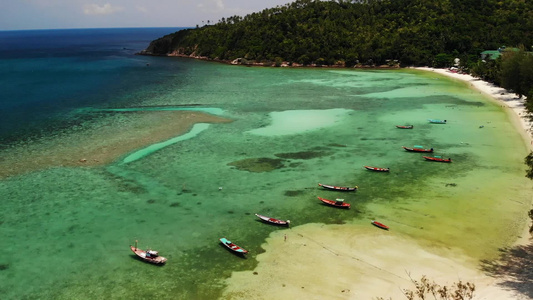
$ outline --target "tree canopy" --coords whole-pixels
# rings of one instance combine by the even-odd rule
[[[533,44],[533,1],[513,0],[343,0],[332,1],[298,0],[291,3],[247,15],[224,18],[214,24],[180,31],[153,41],[146,50],[146,54],[161,55],[174,54],[202,56],[212,59],[229,60],[240,58],[260,62],[285,61],[302,64],[322,64],[326,65],[343,64],[350,66],[357,64],[384,64],[390,60],[397,60],[403,65],[421,65],[440,66],[451,65],[453,58],[458,57],[464,62],[478,58],[481,51],[507,45],[512,46],[521,44],[530,49]]]

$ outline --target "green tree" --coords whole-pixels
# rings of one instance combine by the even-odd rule
[[[533,88],[533,53],[524,51],[522,46],[521,49],[517,51],[509,51],[505,52],[502,59],[501,72],[501,81],[502,87],[512,90],[520,96],[525,95],[530,95]],[[530,96],[528,100],[531,100]]]
[[[521,96],[522,95],[521,84],[521,80],[520,65],[523,59],[523,53],[519,52],[510,51],[506,51],[503,55],[501,69],[501,81],[502,87],[513,91]]]
[[[522,94],[526,95],[528,100],[533,101],[533,52],[526,52],[521,62],[519,71],[521,76],[520,81],[520,90]]]
[[[451,67],[449,66],[451,66],[453,62],[453,58],[451,55],[443,53],[441,53],[437,55],[436,54],[433,66],[437,68]]]
[[[527,170],[526,177],[530,179],[533,179],[533,152],[530,152],[528,156],[526,156],[525,161],[526,164],[529,168],[529,170]]]
[[[345,60],[347,66],[352,66],[358,61],[365,64],[384,65],[387,61],[398,60],[402,66],[417,65],[449,66],[452,58],[459,57],[463,63],[472,63],[463,58],[478,57],[481,50],[494,49],[501,45],[514,45],[523,44],[527,47],[533,46],[533,1],[508,0],[495,3],[475,0],[412,0],[396,1],[392,0],[338,1],[298,0],[292,3],[267,9],[241,17],[237,16],[223,18],[216,24],[209,23],[201,27],[180,31],[152,42],[144,54],[164,55],[168,53],[191,54],[222,58],[229,61],[246,55],[247,59],[259,61],[279,57],[285,61],[313,63],[322,58],[321,62],[327,66]],[[485,73],[484,77],[491,78],[493,74]]]

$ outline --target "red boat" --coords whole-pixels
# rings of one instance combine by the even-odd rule
[[[429,156],[423,156],[423,158],[429,161],[443,162],[450,163],[452,162],[451,158],[446,159],[441,157],[442,156],[427,157]]]
[[[324,203],[332,206],[349,209],[350,208],[350,204],[344,202],[344,199],[340,199],[338,198],[335,200],[330,200],[319,197],[317,198],[322,201]]]
[[[415,127],[412,125],[396,125],[397,128],[404,129],[412,129]]]
[[[342,187],[329,185],[318,183],[318,185],[324,188],[332,190],[341,191],[356,191],[358,188],[358,186],[352,187]]]
[[[375,226],[377,227],[385,230],[389,230],[389,227],[377,221],[373,220],[370,222]]]
[[[388,168],[383,168],[367,166],[364,166],[364,168],[366,168],[368,170],[380,172],[388,172],[391,170]]]
[[[137,241],[135,246],[130,245],[130,249],[141,259],[146,262],[147,262],[159,265],[165,264],[167,260],[165,257],[159,256],[158,252],[153,250],[149,249],[145,251],[141,249],[137,248]]]
[[[415,146],[412,148],[407,147],[403,146],[402,146],[406,151],[415,152],[424,152],[429,153],[433,152],[433,148],[427,149],[425,149],[421,146]]]
[[[266,222],[269,223],[282,226],[287,226],[287,228],[290,224],[290,220],[286,220],[286,221],[273,218],[272,218],[258,214],[255,214],[257,217]]]
[[[220,242],[229,249],[234,252],[240,254],[247,254],[248,252],[248,251],[238,246],[225,238],[220,238]]]

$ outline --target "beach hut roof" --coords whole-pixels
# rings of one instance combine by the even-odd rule
[[[482,52],[481,51],[481,55],[483,59],[485,58],[496,59],[501,56],[501,52],[498,50],[487,50]]]

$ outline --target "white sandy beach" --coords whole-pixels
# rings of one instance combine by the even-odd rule
[[[419,280],[424,276],[441,286],[451,286],[459,281],[475,283],[476,288],[473,299],[524,300],[529,298],[498,285],[498,279],[490,277],[479,270],[479,263],[455,249],[423,245],[402,233],[377,229],[368,222],[357,221],[356,223],[340,225],[308,224],[290,229],[284,229],[273,232],[262,246],[266,252],[256,256],[259,263],[255,270],[250,271],[234,272],[227,282],[228,286],[224,292],[223,299],[376,299],[406,299],[403,290],[408,289],[414,291],[414,285],[410,279]],[[524,139],[531,149],[532,140],[529,122],[525,118],[524,99],[517,99],[516,95],[477,79],[469,75],[455,74],[443,69],[420,68],[427,71],[435,72],[468,82],[475,88],[499,101],[510,108],[518,129],[523,133]],[[526,229],[529,224],[524,224],[524,232],[521,239],[517,243],[524,244],[530,242],[530,236]]]

